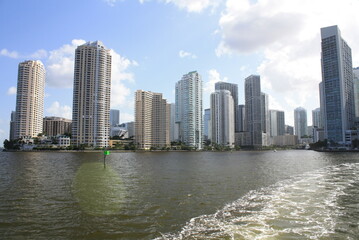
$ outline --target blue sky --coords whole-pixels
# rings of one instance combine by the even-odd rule
[[[0,0],[0,74],[1,88],[0,101],[4,103],[0,111],[0,142],[8,137],[10,114],[15,108],[18,63],[27,59],[42,60],[47,71],[44,116],[61,116],[71,118],[72,100],[73,58],[75,47],[87,41],[101,40],[107,48],[112,49],[113,61],[111,107],[121,111],[120,122],[133,120],[134,92],[139,89],[162,93],[169,102],[174,102],[174,86],[184,73],[196,70],[202,75],[204,88],[204,108],[209,108],[209,95],[213,90],[215,82],[221,80],[239,84],[239,103],[244,104],[244,78],[252,74],[260,74],[262,81],[262,91],[270,95],[270,109],[285,110],[287,124],[293,125],[293,109],[300,106],[307,108],[309,123],[311,123],[311,110],[319,106],[318,85],[321,80],[320,70],[320,27],[338,25],[344,38],[352,48],[353,66],[359,66],[359,0],[312,1],[308,0],[170,0],[68,0],[56,1],[32,0],[24,1]]]

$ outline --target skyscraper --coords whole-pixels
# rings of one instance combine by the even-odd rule
[[[43,118],[43,133],[47,136],[54,137],[60,135],[68,134],[72,132],[71,131],[72,120],[60,117],[55,117],[51,116],[53,117],[47,117]]]
[[[307,113],[305,109],[301,107],[299,107],[294,110],[294,121],[295,125],[294,129],[295,131],[295,135],[297,135],[299,139],[300,138],[304,136],[308,135],[307,128]]]
[[[9,133],[9,140],[12,141],[10,140],[15,140],[15,128],[16,120],[15,122],[16,118],[16,112],[14,111],[12,111],[11,114],[10,126]]]
[[[20,63],[18,69],[17,96],[16,100],[15,135],[16,139],[24,136],[31,137],[35,137],[42,132],[43,121],[44,99],[45,77],[45,70],[44,66],[41,61],[36,61],[28,60]]]
[[[353,76],[354,94],[354,98],[355,114],[356,122],[359,122],[359,67],[353,69]]]
[[[170,115],[171,107],[166,100],[162,98],[162,93],[155,93],[141,90],[137,90],[135,94],[135,141],[138,148],[143,149],[149,149],[152,147],[159,148],[166,147],[170,146]]]
[[[210,122],[211,118],[211,109],[209,108],[210,109],[205,109],[204,112],[204,131],[203,129],[204,140],[211,139],[211,136],[210,131],[211,133],[210,127],[211,129],[210,125],[211,121]]]
[[[324,108],[325,135],[330,142],[345,143],[345,131],[351,129],[354,123],[355,112],[354,105],[353,71],[352,66],[352,62],[351,49],[341,36],[340,29],[336,26],[331,26],[329,27],[321,28],[321,48],[322,76],[324,99],[323,100]]]
[[[179,140],[183,142],[187,145],[194,148],[198,149],[202,149],[203,121],[202,85],[202,80],[200,76],[196,70],[187,74],[183,75],[182,79],[176,83],[176,91],[175,95],[176,101],[176,123],[178,124],[179,134]]]
[[[120,110],[114,109],[110,109],[110,126],[112,127],[116,126],[120,124]]]
[[[249,132],[251,145],[256,146],[262,146],[262,117],[261,92],[260,75],[251,75],[245,79],[245,104],[247,127],[247,131]]]
[[[245,105],[238,105],[237,108],[237,120],[236,124],[238,128],[238,131],[241,132],[247,131],[246,125],[245,110]]]
[[[273,110],[269,110],[270,122],[270,137],[279,136],[285,135],[285,115],[283,111]]]
[[[234,125],[235,125],[234,118],[234,109],[233,107],[234,103],[233,98],[229,90],[217,90],[211,94],[211,130],[212,140],[211,138],[212,143],[216,143],[223,146],[234,147],[235,136]]]
[[[239,132],[239,125],[237,117],[238,117],[237,109],[238,101],[238,85],[236,84],[225,82],[219,82],[215,83],[215,90],[226,90],[230,91],[231,94],[234,102],[234,107],[233,105],[235,116],[235,132]]]
[[[315,108],[317,109],[312,110],[312,126],[315,127],[319,128],[323,128],[322,116],[321,109],[319,108]]]
[[[269,109],[268,107],[269,103],[269,99],[268,94],[262,92],[261,95],[261,109],[262,127],[262,132],[270,134],[270,126],[269,113]]]
[[[170,141],[172,142],[177,140],[178,138],[179,137],[175,134],[179,131],[176,129],[175,114],[175,104],[173,103],[169,104],[171,105],[171,109],[170,114],[171,112],[170,119]]]
[[[110,126],[110,103],[111,81],[111,57],[110,50],[106,48],[99,40],[94,42],[88,42],[76,48],[75,55],[74,80],[73,99],[72,132],[73,144],[78,145],[82,144],[94,147],[107,147],[108,145]]]

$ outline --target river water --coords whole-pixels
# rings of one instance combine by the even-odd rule
[[[271,152],[183,152],[111,153],[106,160],[106,168],[103,164],[103,154],[97,153],[0,152],[0,239],[250,239],[359,239],[359,155],[355,153],[323,153],[299,150]]]

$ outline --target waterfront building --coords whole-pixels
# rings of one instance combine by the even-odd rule
[[[261,92],[261,110],[262,128],[262,132],[267,133],[268,133],[269,136],[270,131],[270,127],[269,110],[268,106],[269,104],[269,99],[268,94]]]
[[[16,118],[16,113],[17,112],[13,111],[11,113],[10,125],[9,134],[9,140],[12,141],[10,140],[15,140],[16,138],[15,139],[15,134]]]
[[[161,148],[170,146],[170,114],[171,106],[167,102],[167,100],[163,99],[161,93],[156,93],[148,91],[137,90],[135,94],[135,143],[138,148],[142,149]]]
[[[324,129],[323,128],[319,128],[315,126],[314,125],[312,134],[313,142],[315,143],[319,141],[324,141],[325,139],[324,133]]]
[[[111,82],[111,57],[110,50],[105,48],[102,42],[97,41],[93,42],[88,42],[76,48],[75,55],[74,80],[73,98],[72,131],[72,139],[74,145],[87,145],[93,147],[108,147],[109,136],[110,132],[110,104]]]
[[[202,88],[202,80],[200,76],[196,70],[187,74],[183,75],[182,79],[176,83],[175,95],[176,101],[176,123],[178,126],[179,140],[188,146],[192,147],[196,149],[202,149],[203,135],[203,117]]]
[[[293,126],[285,125],[285,134],[288,135],[294,135],[294,127]]]
[[[312,110],[312,126],[315,127],[320,128],[324,128],[323,122],[322,119],[322,113],[320,108],[315,108],[317,109]]]
[[[236,124],[237,128],[239,131],[239,132],[243,132],[247,130],[246,126],[245,109],[245,105],[238,105],[237,108],[237,120]]]
[[[251,75],[245,79],[245,113],[247,125],[247,130],[250,135],[250,145],[255,146],[262,146],[262,100],[260,80],[260,76],[256,75]]]
[[[285,135],[285,116],[284,111],[273,110],[269,110],[270,122],[270,135],[271,137]]]
[[[38,134],[42,132],[43,124],[44,99],[45,77],[45,70],[44,66],[41,61],[37,61],[29,60],[20,63],[18,67],[18,73],[17,92],[16,103],[15,126],[15,133],[14,138],[16,139],[24,137],[37,137]]]
[[[233,105],[235,116],[235,132],[239,132],[240,131],[239,128],[240,125],[238,117],[238,108],[237,110],[238,102],[238,85],[233,83],[223,82],[222,81],[220,82],[215,83],[215,90],[226,90],[230,91],[232,97],[234,102],[234,107]]]
[[[60,135],[69,134],[71,133],[71,130],[72,120],[60,117],[55,117],[51,116],[53,117],[47,117],[43,118],[43,130],[42,132],[47,136],[52,137]]]
[[[295,135],[298,136],[299,139],[303,137],[308,135],[307,128],[307,113],[305,109],[301,107],[299,107],[294,110],[294,121],[295,125],[294,129],[295,131]]]
[[[120,124],[120,110],[114,109],[110,109],[110,127],[112,127],[116,126]]]
[[[324,122],[325,134],[328,140],[329,141],[344,144],[345,142],[345,132],[353,127],[355,115],[354,100],[353,74],[351,48],[341,36],[341,32],[337,26],[331,26],[329,27],[321,28],[321,53],[322,75],[322,84],[324,112]]]
[[[171,109],[170,114],[171,112],[170,119],[170,140],[171,142],[179,140],[178,139],[178,130],[176,128],[177,124],[176,126],[175,115],[175,103],[171,103],[170,105]]]
[[[274,136],[272,140],[272,144],[276,146],[294,146],[298,144],[299,142],[297,136],[293,135],[283,135],[279,136]]]
[[[233,109],[234,101],[230,91],[226,90],[217,90],[211,94],[211,131],[212,135],[211,142],[221,145],[226,146],[233,148],[235,141],[235,128],[234,107]]]
[[[204,112],[204,118],[203,116],[204,121],[204,125],[203,132],[204,140],[212,139],[211,138],[211,133],[210,135],[211,129],[211,109],[209,108],[210,109],[205,109]]]
[[[354,98],[355,114],[356,122],[359,122],[359,67],[353,69],[353,76],[354,94]]]

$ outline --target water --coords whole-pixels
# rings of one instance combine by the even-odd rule
[[[107,159],[106,169],[103,165],[103,154],[97,153],[0,153],[0,239],[200,239],[359,239],[359,159],[357,153],[319,153],[311,151],[279,151],[270,152],[196,153],[192,152],[136,153],[112,153]]]

